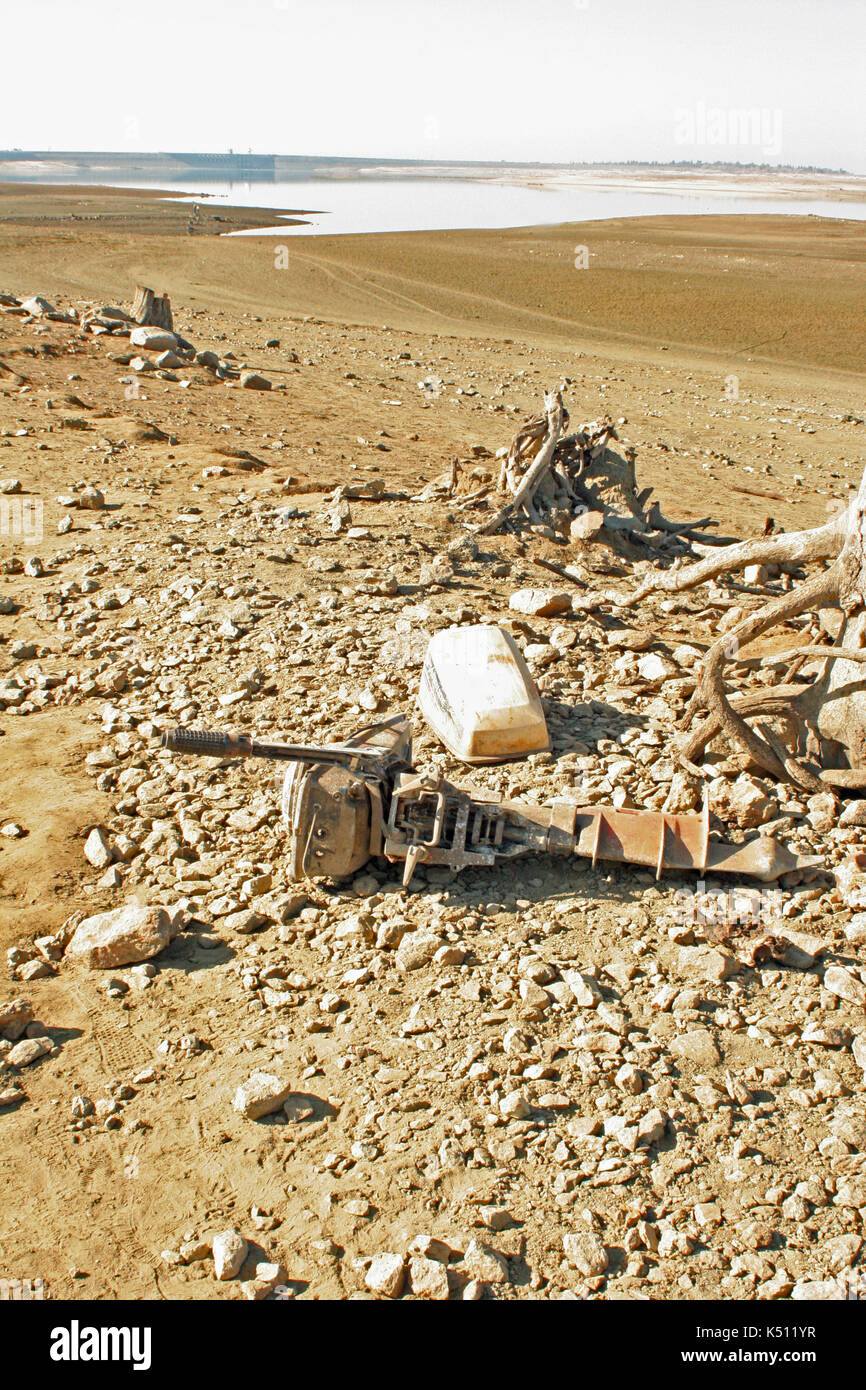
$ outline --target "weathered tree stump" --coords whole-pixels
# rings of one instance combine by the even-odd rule
[[[497,490],[512,495],[476,532],[488,536],[506,528],[519,529],[525,525],[542,526],[577,545],[596,543],[608,546],[627,558],[640,558],[642,551],[688,552],[704,528],[717,524],[708,519],[681,524],[664,519],[656,502],[648,513],[645,507],[653,489],[637,489],[634,449],[621,443],[612,419],[608,416],[565,434],[570,417],[558,389],[545,395],[545,414],[524,422],[507,451],[502,451]]]
[[[137,285],[132,307],[132,316],[139,325],[162,328],[168,331],[173,331],[173,321],[169,295],[157,296],[151,288]]]
[[[551,470],[556,448],[562,434],[565,413],[560,391],[556,391],[545,395],[545,420],[535,423],[519,434],[512,449],[528,444],[533,454],[533,461],[520,481],[515,481],[514,495],[491,519],[478,528],[478,533],[482,535],[494,534],[501,529],[507,520],[521,509],[525,510],[531,521],[537,520],[537,515],[533,506],[533,496]]]

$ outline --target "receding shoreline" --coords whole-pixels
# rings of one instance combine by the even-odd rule
[[[184,302],[268,315],[311,314],[335,321],[561,345],[570,352],[589,350],[666,360],[698,354],[734,364],[750,361],[845,373],[866,371],[866,241],[861,223],[794,216],[715,215],[663,216],[507,229],[307,236],[294,231],[283,267],[272,237],[226,237],[225,232],[273,225],[276,214],[298,227],[304,220],[302,210],[199,205],[199,220],[190,232],[191,203],[171,190],[0,184],[0,247],[5,285],[29,292],[124,300],[142,280]],[[585,266],[577,269],[575,247],[585,247]]]

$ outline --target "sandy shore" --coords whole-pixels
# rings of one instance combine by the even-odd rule
[[[720,169],[664,168],[635,171],[624,166],[597,171],[589,169],[553,170],[540,167],[536,170],[510,171],[496,179],[501,182],[530,184],[552,188],[619,189],[637,192],[709,194],[732,197],[795,199],[866,200],[866,176],[855,175],[744,169],[735,173]]]
[[[657,217],[535,228],[305,238],[293,234],[282,258],[275,238],[221,238],[220,232],[274,224],[275,210],[202,206],[194,235],[187,234],[191,204],[156,191],[55,188],[0,184],[0,251],[8,283],[56,293],[126,296],[131,278],[158,285],[191,304],[260,313],[313,313],[329,319],[554,344],[576,351],[591,347],[661,360],[660,352],[717,359],[725,375],[750,361],[848,373],[866,368],[866,342],[861,331],[866,305],[866,264],[861,223],[797,217]]]

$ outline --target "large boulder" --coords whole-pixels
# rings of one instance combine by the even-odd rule
[[[73,961],[81,961],[91,969],[113,969],[147,960],[162,951],[170,942],[174,934],[172,916],[164,907],[129,904],[124,907],[86,918],[76,929],[66,949],[65,957]]]
[[[131,345],[160,353],[167,350],[174,350],[181,344],[176,334],[164,329],[146,326],[139,326],[131,330],[130,337]]]

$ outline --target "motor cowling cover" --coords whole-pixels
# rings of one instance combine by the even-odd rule
[[[342,878],[358,871],[371,857],[371,806],[369,794],[363,780],[338,765],[292,763],[288,764],[282,791],[282,815],[290,836],[289,870],[292,878],[319,877]]]

